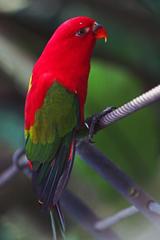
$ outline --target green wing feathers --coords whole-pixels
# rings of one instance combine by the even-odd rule
[[[27,157],[31,160],[33,164],[37,162],[40,163],[46,162],[51,160],[56,153],[58,149],[63,137],[74,129],[78,124],[79,118],[78,120],[79,115],[78,110],[79,110],[78,101],[77,97],[72,93],[68,91],[59,84],[55,82],[48,91],[43,104],[41,108],[37,110],[35,117],[35,123],[30,129],[27,133],[26,144],[26,151]]]
[[[26,132],[26,144],[25,146],[27,158],[32,162],[34,175],[33,173],[37,193],[40,201],[44,203],[47,207],[53,205],[58,201],[61,194],[67,183],[69,177],[73,162],[74,150],[74,142],[75,130],[79,123],[79,108],[78,99],[76,95],[70,92],[57,83],[54,83],[47,93],[42,106],[37,111],[35,115],[35,122],[33,126]],[[72,151],[72,155],[70,159],[71,150]]]

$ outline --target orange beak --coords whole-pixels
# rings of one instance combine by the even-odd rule
[[[105,42],[107,42],[107,39],[108,35],[106,31],[102,25],[97,23],[94,23],[93,28],[93,32],[95,33],[96,37],[96,39],[99,39],[104,38]]]

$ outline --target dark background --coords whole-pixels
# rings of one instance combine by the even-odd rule
[[[0,0],[0,173],[10,165],[13,152],[24,144],[23,127],[23,112],[25,96],[29,79],[33,65],[56,27],[67,18],[80,15],[87,15],[104,25],[108,31],[109,36],[107,45],[102,41],[97,43],[92,60],[92,69],[90,75],[88,96],[86,106],[86,117],[109,106],[119,106],[158,84],[160,79],[160,0],[125,0],[121,1],[111,0],[84,0],[80,1],[50,0]],[[159,189],[160,173],[160,155],[159,144],[160,138],[159,123],[160,115],[159,104],[157,103],[111,126],[97,134],[95,138],[96,145],[140,185],[155,197],[160,199]],[[31,182],[20,173],[0,189],[0,240],[47,240],[51,238],[51,231],[48,216],[41,211],[33,192]],[[82,161],[76,158],[70,182],[68,187],[88,204],[99,217],[107,217],[123,207],[127,207],[128,203]],[[156,239],[150,224],[139,215],[129,218],[114,227],[124,239]],[[68,240],[92,239],[66,214],[67,222]]]

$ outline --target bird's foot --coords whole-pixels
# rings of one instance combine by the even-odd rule
[[[97,113],[90,118],[88,119],[91,119],[90,122],[88,129],[89,128],[88,140],[90,143],[94,143],[93,138],[94,132],[95,134],[95,129],[96,125],[100,120],[102,117],[116,109],[116,107],[110,106],[112,107],[107,107],[106,109],[99,113]],[[87,122],[86,125],[88,125]]]

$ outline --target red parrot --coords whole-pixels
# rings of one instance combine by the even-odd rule
[[[26,97],[25,108],[25,135],[26,139],[25,148],[26,155],[32,165],[33,175],[33,180],[39,202],[46,208],[54,210],[62,221],[61,213],[59,207],[59,200],[64,189],[68,181],[72,167],[75,152],[76,132],[84,123],[84,108],[87,92],[87,85],[90,68],[90,59],[97,39],[103,38],[107,39],[107,34],[104,28],[93,19],[85,16],[79,16],[68,20],[61,24],[54,33],[44,49],[41,55],[33,68],[32,74],[30,79],[28,92]]]

